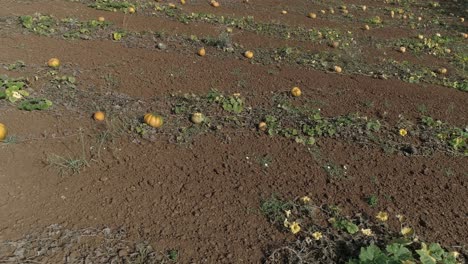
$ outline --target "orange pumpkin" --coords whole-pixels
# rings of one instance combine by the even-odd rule
[[[95,112],[93,116],[94,120],[99,121],[103,121],[105,118],[105,113],[101,111],[97,111],[99,112]]]
[[[206,51],[205,48],[200,48],[198,51],[198,55],[201,56],[205,56],[206,55]]]
[[[49,67],[54,68],[58,68],[60,66],[60,62],[59,59],[55,58],[51,58],[50,60],[49,58],[48,65]]]
[[[162,127],[163,123],[163,119],[161,116],[150,113],[146,113],[144,117],[144,122],[148,125],[155,128],[159,128]]]
[[[1,123],[0,124],[0,141],[2,141],[6,138],[7,134],[7,129],[5,125]]]

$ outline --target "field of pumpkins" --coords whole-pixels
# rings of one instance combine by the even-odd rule
[[[449,264],[468,263],[468,34],[466,2],[459,0],[347,0],[235,0],[3,0],[0,12],[0,263],[394,263]]]

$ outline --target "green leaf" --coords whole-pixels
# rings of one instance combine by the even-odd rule
[[[384,255],[380,249],[380,248],[373,244],[365,248],[361,248],[361,251],[359,255],[359,259],[361,262],[368,263],[376,263],[378,262],[375,262],[385,256]]]
[[[351,234],[354,234],[359,231],[359,230],[358,226],[351,222],[348,222],[346,225],[346,231]]]
[[[394,244],[389,245],[386,247],[386,251],[392,255],[400,261],[407,260],[411,259],[411,253],[409,249],[408,249],[403,245],[396,243],[392,243]]]
[[[47,109],[53,105],[52,102],[46,99],[29,99],[24,101],[17,107],[21,110],[31,111],[34,110],[43,110]]]

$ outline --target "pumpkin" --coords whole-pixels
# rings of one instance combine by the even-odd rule
[[[283,14],[287,14],[287,11],[286,10],[282,10],[281,13]]]
[[[260,122],[258,125],[258,129],[261,131],[266,131],[267,127],[267,123],[265,122]]]
[[[402,47],[399,48],[399,50],[401,53],[405,53],[406,52],[406,48],[402,46]]]
[[[318,16],[314,13],[309,13],[308,16],[310,18],[314,19]]]
[[[102,17],[98,17],[98,21],[100,22],[104,22],[105,20],[105,18],[101,16]]]
[[[132,14],[136,12],[135,8],[133,7],[129,7],[128,10],[129,13]]]
[[[213,0],[212,2],[211,0],[211,5],[214,7],[219,7],[220,6],[219,2]]]
[[[445,68],[440,68],[436,71],[440,74],[446,74],[447,73],[447,69]]]
[[[48,63],[47,63],[49,67],[54,68],[58,68],[60,66],[60,62],[59,59],[55,58],[50,58],[52,59],[49,59]]]
[[[363,29],[365,30],[369,30],[370,28],[370,26],[366,24],[367,25],[364,25]]]
[[[197,113],[193,113],[191,117],[191,121],[195,124],[202,124],[200,123],[204,122],[205,118],[203,114],[199,112],[195,112]]]
[[[252,51],[246,51],[244,54],[245,57],[249,59],[253,58],[254,54]]]
[[[198,51],[198,55],[201,56],[205,56],[206,52],[205,48],[200,48]]]
[[[7,134],[7,129],[5,125],[1,123],[0,124],[0,141],[2,141],[6,138]]]
[[[334,66],[334,71],[338,73],[341,73],[342,72],[342,68],[339,66]]]
[[[93,116],[94,120],[99,121],[103,121],[105,118],[105,113],[101,111],[98,111],[94,113]]]
[[[150,113],[146,113],[144,117],[144,122],[148,125],[155,128],[159,128],[162,127],[163,123],[163,119],[161,116]]]
[[[301,92],[302,93],[299,87],[293,87],[291,90],[291,92],[292,96],[297,97],[301,96]]]
[[[184,5],[186,4],[186,0],[180,0],[181,4]]]

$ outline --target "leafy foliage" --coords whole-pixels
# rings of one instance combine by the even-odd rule
[[[41,98],[39,99],[30,99],[22,101],[18,107],[21,110],[31,111],[36,110],[45,110],[51,107],[53,104],[51,101],[46,99]]]
[[[8,77],[4,76],[0,76],[0,99],[6,99],[13,103],[17,101],[21,100],[25,97],[29,96],[29,94],[26,90],[22,89],[25,88],[25,82],[21,80],[9,79]]]

